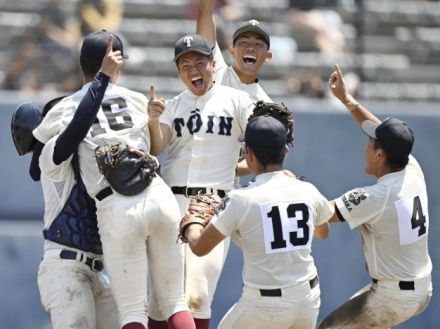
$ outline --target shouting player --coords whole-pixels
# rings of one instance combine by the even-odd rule
[[[200,193],[213,192],[222,197],[234,187],[235,168],[238,160],[240,145],[238,138],[245,128],[254,105],[247,93],[225,86],[214,84],[212,75],[215,68],[211,46],[202,36],[191,34],[179,39],[175,46],[175,61],[180,79],[188,89],[165,103],[156,97],[153,87],[150,91],[149,122],[153,154],[159,154],[167,145],[167,151],[162,166],[162,175],[178,200],[183,215],[188,207],[188,197]],[[210,307],[229,245],[229,240],[225,240],[209,256],[198,258],[187,248],[185,256],[186,283],[185,292],[189,307],[193,314],[198,329],[208,329],[211,312]]]
[[[98,224],[103,248],[105,265],[110,277],[112,290],[118,309],[122,329],[146,329],[148,320],[147,303],[147,272],[151,274],[152,289],[156,292],[158,307],[167,319],[170,328],[194,329],[194,322],[185,302],[183,291],[183,265],[181,249],[175,242],[175,235],[179,213],[178,205],[172,193],[160,177],[156,176],[148,187],[136,195],[126,196],[115,192],[98,171],[94,151],[97,146],[117,144],[126,144],[137,153],[149,152],[150,144],[148,132],[145,126],[148,119],[145,109],[147,102],[146,96],[112,84],[118,79],[119,69],[111,76],[98,72],[104,57],[116,57],[118,62],[122,63],[125,56],[121,40],[115,35],[103,30],[90,34],[84,39],[81,49],[80,63],[85,83],[81,90],[64,99],[52,109],[34,132],[35,137],[45,143],[59,135],[64,137],[63,145],[56,144],[54,148],[60,147],[60,158],[54,160],[55,164],[70,162],[74,150],[78,148],[78,153],[81,175],[88,192],[96,201]],[[98,79],[104,87],[110,82],[102,101],[94,94],[90,95],[91,99],[102,105],[83,108],[81,112],[77,105],[88,91],[89,83],[94,79]]]
[[[413,133],[407,124],[396,118],[388,118],[382,122],[366,108],[358,103],[347,91],[340,68],[337,65],[329,80],[329,84],[333,95],[345,105],[354,119],[369,138],[365,151],[365,172],[376,177],[378,181],[374,185],[354,189],[345,193],[334,201],[336,213],[330,221],[335,222],[345,221],[353,229],[360,226],[366,263],[372,282],[355,294],[351,299],[327,316],[319,325],[318,329],[364,329],[385,328],[397,325],[422,312],[429,303],[432,292],[431,274],[432,264],[428,252],[428,237],[429,221],[427,191],[423,173],[416,159],[410,154],[414,143]]]
[[[244,256],[243,280],[244,284],[241,298],[228,312],[220,322],[218,329],[240,329],[244,328],[263,329],[271,328],[284,329],[314,329],[318,315],[320,303],[320,290],[318,282],[317,272],[311,252],[312,237],[324,238],[328,236],[328,220],[333,212],[333,207],[312,184],[299,180],[282,170],[282,163],[287,153],[286,140],[286,128],[277,120],[269,116],[260,116],[250,120],[247,126],[244,139],[246,152],[246,160],[251,171],[256,177],[255,182],[249,187],[229,192],[218,208],[217,213],[204,230],[202,225],[190,225],[184,233],[193,252],[200,257],[207,254],[226,237],[230,237],[242,249]]]
[[[270,61],[272,57],[270,50],[270,39],[269,34],[265,26],[255,19],[242,23],[233,34],[233,44],[229,49],[229,53],[233,60],[232,66],[227,66],[217,42],[216,33],[216,27],[213,14],[216,0],[199,0],[199,4],[197,20],[197,33],[205,37],[214,49],[214,59],[216,63],[214,74],[214,80],[218,84],[229,86],[247,92],[254,101],[262,100],[266,102],[271,102],[270,98],[259,84],[258,78],[262,65]]]

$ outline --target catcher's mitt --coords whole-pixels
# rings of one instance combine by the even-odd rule
[[[156,175],[156,170],[159,166],[159,162],[155,157],[136,149],[131,149],[126,145],[115,144],[111,145],[98,146],[95,150],[96,159],[100,173],[104,176],[113,190],[124,195],[134,195],[143,191],[151,182]]]
[[[206,227],[216,212],[217,207],[218,207],[222,200],[217,194],[209,193],[211,194],[201,194],[194,196],[190,197],[189,205],[185,215],[181,220],[179,227],[179,233],[178,237],[183,243],[187,243],[188,241],[185,235],[185,232],[188,227],[193,224],[198,224]]]
[[[280,121],[285,127],[287,131],[287,143],[291,148],[293,145],[293,139],[294,141],[293,132],[293,125],[294,121],[293,119],[292,112],[283,104],[272,103],[266,102],[260,100],[256,104],[254,109],[248,120],[249,121],[256,117],[264,115],[268,115],[273,117]]]

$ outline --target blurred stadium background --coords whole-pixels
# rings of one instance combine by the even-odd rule
[[[330,97],[326,82],[335,62],[341,64],[352,93],[364,104],[382,117],[393,115],[408,121],[416,136],[414,153],[424,169],[428,187],[431,223],[430,234],[430,251],[434,266],[434,290],[440,282],[437,266],[440,262],[440,244],[436,238],[440,231],[438,219],[440,212],[439,140],[440,134],[440,2],[417,0],[306,0],[295,1],[219,0],[217,9],[218,39],[226,59],[232,32],[239,22],[254,17],[269,26],[272,39],[273,60],[264,67],[260,82],[276,102],[285,102],[295,113],[295,145],[286,162],[287,167],[307,177],[329,198],[334,198],[350,187],[373,183],[373,178],[363,175],[363,148],[366,141],[339,104]],[[78,88],[81,83],[77,59],[82,36],[88,31],[105,27],[121,35],[126,42],[130,58],[125,64],[119,84],[144,93],[150,84],[155,84],[159,96],[172,97],[183,90],[172,61],[175,41],[184,34],[195,31],[195,0],[0,0],[0,148],[2,156],[0,164],[0,328],[50,328],[49,319],[41,307],[36,282],[36,275],[42,252],[42,216],[44,209],[40,186],[28,177],[29,156],[18,157],[10,136],[10,118],[17,105],[24,101],[35,100],[41,104],[56,96],[70,93]],[[364,268],[359,232],[350,230],[344,224],[333,226],[329,240],[314,242],[313,251],[321,278],[322,300],[320,319],[344,301],[369,280]],[[232,247],[215,297],[212,329],[241,292],[241,256],[237,248]],[[395,328],[437,328],[440,317],[434,308],[440,301],[435,291],[433,298],[426,312]]]

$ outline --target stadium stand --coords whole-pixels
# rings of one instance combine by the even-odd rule
[[[269,93],[277,97],[291,97],[296,91],[289,88],[286,79],[312,72],[314,76],[326,80],[333,64],[337,61],[348,71],[359,77],[360,83],[354,87],[358,97],[370,100],[388,100],[435,101],[440,99],[440,1],[402,0],[342,0],[320,1],[322,9],[330,9],[339,14],[343,21],[342,30],[345,40],[345,45],[342,53],[334,56],[320,52],[309,35],[294,30],[286,24],[285,13],[288,8],[288,0],[259,1],[243,0],[239,4],[247,6],[247,16],[259,19],[268,25],[272,35],[282,44],[294,39],[295,47],[281,47],[281,52],[275,53],[273,61],[265,66],[262,73],[262,83]],[[195,31],[195,22],[188,14],[188,8],[194,0],[123,0],[124,17],[119,31],[128,42],[130,56],[121,79],[123,85],[144,92],[150,83],[154,83],[164,97],[176,95],[182,88],[172,59],[174,42],[181,34]],[[9,46],[0,50],[0,83],[5,81],[6,73],[18,57],[21,44],[32,39],[40,22],[40,9],[43,1],[21,0],[12,1],[0,0],[0,35]],[[78,0],[60,0],[67,15],[75,16]],[[39,74],[47,74],[54,63],[41,63],[46,69],[38,70]],[[323,91],[311,97],[326,97]],[[230,31],[231,27],[226,26],[224,31]],[[292,54],[282,53],[285,49]],[[229,22],[225,24],[238,24]]]

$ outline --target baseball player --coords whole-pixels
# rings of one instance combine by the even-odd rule
[[[216,33],[216,27],[213,16],[216,0],[200,0],[199,4],[197,20],[197,33],[205,37],[214,49],[214,59],[216,63],[214,74],[214,80],[218,84],[229,86],[247,92],[255,102],[261,100],[268,102],[272,102],[271,98],[265,92],[258,82],[258,76],[263,64],[269,62],[273,56],[270,50],[270,38],[266,28],[263,24],[254,19],[242,23],[233,34],[233,44],[229,49],[229,53],[233,60],[232,66],[227,66],[217,42]]]
[[[235,170],[239,154],[240,145],[238,138],[245,128],[254,105],[248,94],[230,87],[214,84],[212,76],[215,65],[211,48],[204,38],[194,33],[178,39],[175,48],[175,60],[180,78],[187,88],[184,92],[165,102],[156,97],[153,86],[150,90],[149,123],[152,145],[152,154],[158,154],[167,146],[166,154],[162,164],[161,174],[177,198],[183,215],[188,207],[188,197],[200,193],[213,192],[222,197],[234,187]],[[185,289],[187,301],[195,319],[197,329],[208,329],[211,315],[210,307],[229,245],[229,239],[222,243],[209,255],[203,258],[198,258],[187,248],[185,255],[186,284]]]
[[[395,118],[388,118],[382,122],[368,110],[357,102],[347,91],[340,68],[337,65],[329,80],[329,84],[333,94],[346,106],[353,118],[361,127],[363,131],[369,138],[365,151],[365,172],[376,177],[378,181],[374,185],[354,189],[345,193],[334,201],[336,213],[330,221],[335,222],[346,221],[351,229],[360,227],[366,264],[373,282],[357,292],[351,299],[327,316],[319,325],[319,329],[330,328],[335,329],[385,328],[397,325],[422,312],[429,303],[432,292],[431,274],[432,264],[428,252],[428,238],[429,221],[427,191],[423,173],[418,163],[410,153],[413,146],[414,138],[411,129],[403,122]]]
[[[320,305],[320,291],[316,269],[311,252],[312,235],[325,239],[328,235],[328,220],[333,212],[333,205],[311,184],[297,179],[287,172],[282,170],[282,163],[287,153],[286,140],[286,128],[277,120],[269,116],[260,116],[251,120],[247,125],[244,139],[246,147],[246,160],[252,173],[256,176],[255,183],[246,188],[230,191],[217,210],[217,213],[204,230],[202,225],[191,225],[184,233],[193,252],[199,256],[206,255],[226,237],[230,237],[243,252],[244,257],[243,280],[244,284],[241,298],[227,313],[220,322],[218,329],[234,328],[239,329],[244,328],[311,329],[315,327]]]
[[[103,266],[101,258],[102,254],[102,247],[100,242],[96,220],[96,210],[94,202],[87,194],[79,175],[79,169],[76,165],[67,167],[60,171],[56,181],[50,179],[44,172],[57,169],[52,160],[53,148],[49,144],[46,148],[42,143],[34,141],[33,154],[30,171],[31,177],[36,181],[41,180],[45,203],[44,226],[43,234],[45,238],[43,259],[40,264],[38,274],[38,284],[42,304],[49,313],[53,329],[60,329],[73,327],[86,329],[103,328],[119,328],[116,305],[108,283],[102,273]],[[24,141],[33,139],[32,129],[36,127],[40,120],[35,114],[41,115],[36,104],[31,102],[20,105],[14,114],[12,127],[14,139],[20,143]],[[43,116],[58,102],[63,98],[61,97],[48,102],[43,109]],[[41,159],[41,173],[38,163]],[[25,154],[29,148],[19,154]]]
[[[194,322],[185,302],[183,291],[183,265],[181,248],[175,243],[175,236],[179,214],[178,205],[172,193],[159,176],[155,177],[150,185],[139,194],[127,196],[114,192],[98,171],[94,151],[98,145],[122,143],[132,148],[134,152],[148,152],[150,147],[148,131],[145,126],[148,118],[145,108],[148,99],[143,95],[115,85],[119,70],[110,76],[99,70],[103,59],[107,57],[115,57],[115,61],[121,64],[126,57],[121,40],[116,35],[103,30],[89,34],[84,40],[81,49],[80,63],[85,83],[81,90],[64,99],[52,109],[33,133],[36,138],[45,143],[61,138],[66,141],[59,159],[53,159],[56,164],[71,161],[71,149],[77,148],[81,175],[88,193],[94,198],[96,203],[98,224],[103,249],[106,268],[110,277],[112,291],[118,308],[120,325],[124,329],[146,329],[148,320],[147,301],[147,270],[151,275],[152,289],[156,292],[158,307],[168,321],[169,328],[194,328]],[[94,78],[109,84],[99,107],[85,107],[81,112],[77,105],[88,91],[89,84]],[[96,100],[96,95],[90,95],[91,98]],[[55,151],[59,144],[54,144]]]

